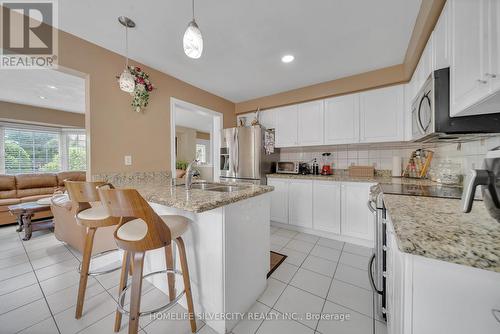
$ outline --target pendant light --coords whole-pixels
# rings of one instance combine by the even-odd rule
[[[119,86],[122,91],[130,93],[134,92],[135,86],[135,80],[134,76],[130,72],[128,66],[128,28],[135,28],[135,23],[131,19],[125,16],[119,16],[118,20],[125,28],[125,45],[126,57],[125,68],[121,74],[119,78]]]
[[[183,41],[183,46],[185,54],[190,58],[197,59],[201,57],[203,49],[203,40],[201,32],[195,20],[194,4],[194,0],[192,0],[192,21],[190,21],[184,34]]]

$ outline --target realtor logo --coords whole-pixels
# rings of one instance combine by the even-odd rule
[[[56,2],[51,0],[39,1],[0,1],[1,11],[1,54],[0,69],[23,69],[46,68],[55,68],[57,64],[57,17]]]

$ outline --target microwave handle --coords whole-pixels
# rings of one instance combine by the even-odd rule
[[[472,209],[474,197],[475,195],[477,186],[482,185],[490,185],[490,173],[486,170],[471,170],[467,176],[464,182],[464,188],[461,200],[462,211],[465,213],[469,213]]]

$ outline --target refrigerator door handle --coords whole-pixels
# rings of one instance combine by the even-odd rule
[[[373,264],[376,257],[376,254],[372,254],[368,266],[368,271],[369,281],[374,292],[375,292],[381,295],[383,294],[383,291],[377,289],[377,288],[374,281],[372,268],[373,270]]]

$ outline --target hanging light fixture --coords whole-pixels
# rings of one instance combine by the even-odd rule
[[[183,46],[185,54],[190,58],[197,59],[201,57],[203,49],[203,40],[201,32],[195,20],[195,13],[194,0],[192,0],[192,21],[190,21],[184,34],[183,41]]]
[[[118,20],[125,28],[125,45],[126,57],[125,68],[121,74],[119,78],[119,86],[122,91],[130,93],[134,92],[135,86],[135,80],[134,76],[130,72],[128,66],[128,28],[134,28],[136,23],[129,18],[125,16],[119,16]]]

